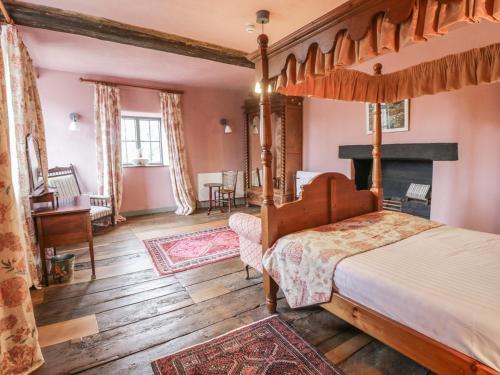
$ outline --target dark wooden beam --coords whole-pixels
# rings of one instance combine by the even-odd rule
[[[248,60],[245,52],[187,38],[154,30],[131,25],[111,20],[56,8],[20,2],[5,1],[5,6],[15,23],[19,25],[85,36],[102,40],[156,50],[228,64],[250,68],[255,68],[254,63]],[[5,20],[2,15],[1,20]]]

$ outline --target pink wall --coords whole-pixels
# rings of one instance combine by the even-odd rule
[[[46,131],[47,149],[50,167],[59,166],[65,166],[71,163],[76,166],[80,184],[82,190],[88,192],[97,190],[96,160],[95,149],[92,142],[94,138],[93,111],[93,95],[91,86],[79,83],[78,77],[72,74],[39,69],[38,85]],[[71,132],[67,130],[70,120],[69,115],[72,111],[81,115],[79,132]]]
[[[96,161],[94,139],[93,108],[93,90],[91,85],[83,84],[78,81],[80,75],[52,70],[40,69],[39,88],[46,127],[49,166],[75,164],[84,191],[97,191]],[[242,169],[244,162],[243,148],[244,136],[242,105],[245,95],[238,91],[185,87],[176,87],[184,90],[183,101],[183,114],[188,160],[193,178],[193,183],[196,189],[196,177],[198,173],[219,171],[223,169]],[[137,168],[124,168],[124,189],[122,211],[136,211],[175,206],[172,194],[168,167],[142,167]],[[158,93],[153,91],[123,88],[121,92],[122,110],[139,112],[160,113]],[[77,112],[82,116],[80,123],[80,132],[70,132],[68,129],[70,112]],[[223,117],[227,118],[233,129],[233,134],[224,134],[218,119]]]
[[[500,83],[467,88],[457,91],[413,99],[410,105],[410,132],[383,133],[383,143],[459,142],[459,160],[455,162],[434,162],[433,195],[431,218],[451,225],[500,234],[500,168],[498,164],[500,157]],[[304,103],[304,166],[306,170],[321,171],[337,171],[350,175],[350,160],[338,160],[338,146],[350,144],[371,144],[371,136],[365,133],[365,104],[315,99],[306,99]],[[500,25],[484,24],[476,27],[472,33],[469,28],[457,30],[445,37],[435,38],[428,42],[405,48],[398,54],[388,54],[359,67],[367,72],[375,62],[382,62],[385,72],[396,70],[422,61],[435,59],[449,53],[461,51],[495,42],[491,36],[500,34]]]

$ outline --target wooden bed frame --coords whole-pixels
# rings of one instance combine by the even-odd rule
[[[268,39],[265,34],[261,34],[258,39],[262,65],[261,96],[261,117],[260,132],[262,151],[263,179],[263,200],[261,208],[263,254],[281,237],[290,233],[342,220],[382,209],[383,192],[381,182],[381,129],[380,104],[376,104],[373,134],[373,157],[372,186],[371,190],[357,191],[354,182],[342,174],[334,173],[326,173],[318,176],[309,184],[304,186],[301,199],[278,206],[274,205],[273,197],[271,137],[270,103],[268,91],[269,80],[268,59],[267,55]],[[323,308],[438,374],[500,374],[491,368],[443,344],[380,314],[337,293],[333,293],[331,301],[322,305]],[[276,313],[278,286],[264,269],[263,276],[267,307],[270,313]],[[381,65],[377,64],[374,68],[375,74],[381,74]]]

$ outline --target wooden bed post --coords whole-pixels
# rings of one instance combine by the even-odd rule
[[[372,154],[373,158],[372,177],[372,185],[371,190],[375,197],[375,206],[378,210],[382,210],[383,206],[383,199],[384,195],[382,185],[381,158],[382,127],[381,124],[381,105],[378,101],[375,105],[374,121],[372,134],[373,134],[372,142],[373,146]],[[373,66],[375,76],[376,75],[381,75],[382,66],[379,62]]]
[[[272,246],[277,239],[277,225],[273,218],[275,211],[274,198],[274,190],[272,176],[272,154],[270,150],[272,145],[271,122],[270,100],[268,90],[269,80],[267,51],[268,43],[268,36],[262,33],[258,38],[258,42],[261,54],[262,72],[260,103],[260,127],[261,157],[263,172],[262,202],[261,209],[262,231],[262,248],[263,254]],[[263,273],[263,281],[266,298],[267,307],[270,313],[275,313],[277,305],[277,296],[278,286],[264,268]]]

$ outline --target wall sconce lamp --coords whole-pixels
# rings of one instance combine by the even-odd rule
[[[232,133],[232,129],[230,125],[229,124],[228,120],[224,118],[223,118],[221,119],[220,120],[220,125],[224,126],[224,132],[225,134],[229,134]]]
[[[70,116],[71,121],[69,126],[69,130],[72,131],[77,131],[81,130],[79,128],[78,122],[81,116],[77,113],[71,113]]]

